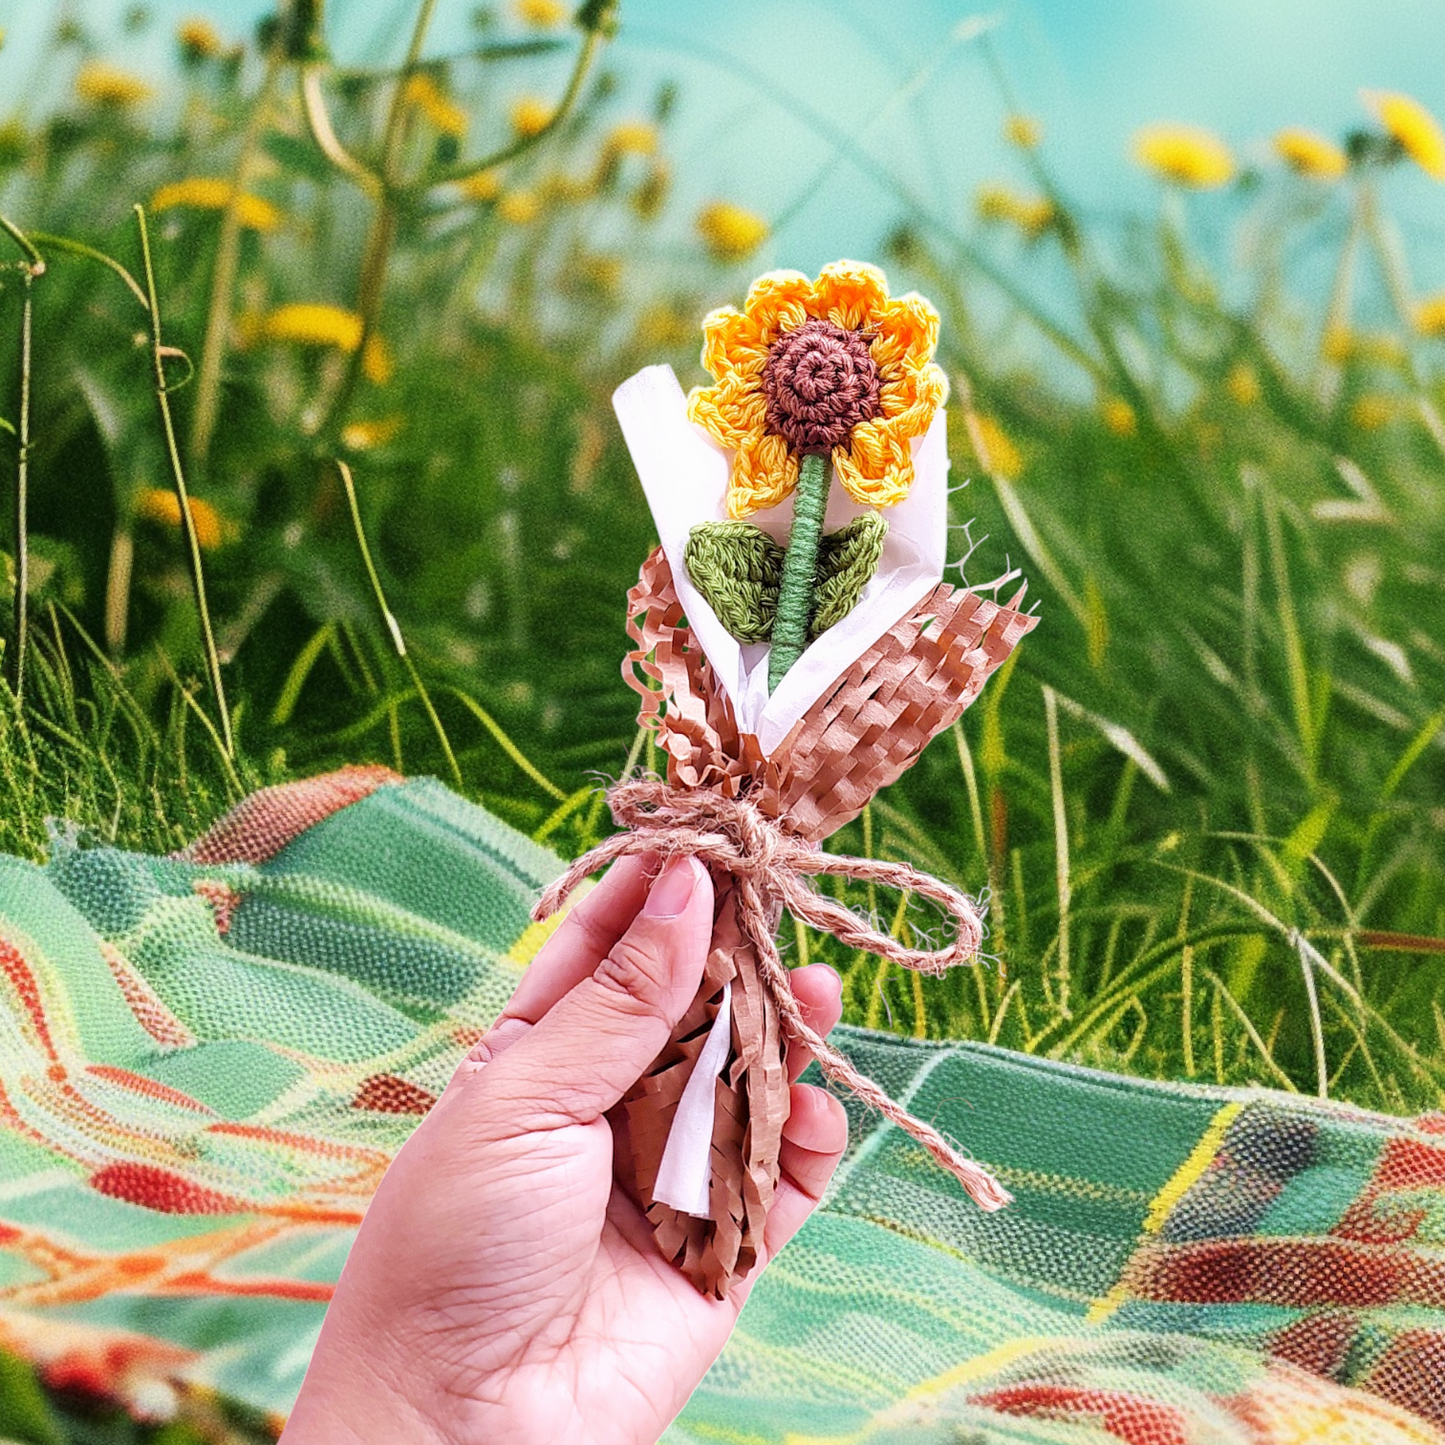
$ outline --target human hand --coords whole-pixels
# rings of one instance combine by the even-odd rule
[[[815,1207],[847,1143],[842,1105],[823,1090],[794,1083],[781,1151],[781,1175],[758,1268],[722,1302],[702,1295],[658,1253],[645,1217],[613,1183],[613,1138],[605,1115],[658,1054],[699,988],[713,924],[714,894],[707,871],[693,859],[676,859],[654,880],[647,860],[623,858],[567,918],[530,967],[509,1004],[395,1159],[371,1204],[339,1283],[282,1445],[330,1445],[334,1442],[475,1441],[653,1445],[726,1343],[752,1281]],[[791,974],[808,1022],[823,1034],[840,1018],[840,982],[833,970],[819,964]],[[808,1057],[795,1046],[789,1053],[790,1078],[796,1079]]]

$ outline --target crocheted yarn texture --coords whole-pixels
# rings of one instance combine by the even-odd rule
[[[504,999],[541,940],[526,911],[560,861],[433,781],[402,781],[381,771],[263,793],[187,861],[64,842],[45,867],[0,859],[0,1344],[35,1359],[50,1382],[155,1402],[173,1382],[193,1381],[283,1416],[293,1397],[356,1225],[381,1171]],[[1400,1120],[1284,1094],[1140,1083],[977,1045],[925,1043],[840,1027],[833,1042],[915,1113],[968,1143],[1016,1196],[1008,1210],[985,1215],[906,1137],[849,1101],[853,1142],[825,1203],[758,1282],[729,1347],[665,1438],[670,1445],[783,1445],[783,1441],[1017,1445],[1439,1445],[1445,1438],[1445,1115]]]

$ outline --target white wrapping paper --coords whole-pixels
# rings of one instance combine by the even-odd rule
[[[721,1005],[679,1101],[660,1164],[652,1198],[691,1216],[712,1218],[710,1199],[711,1165],[710,1159],[715,1107],[715,1080],[727,1062],[730,1042],[730,983],[724,985]]]

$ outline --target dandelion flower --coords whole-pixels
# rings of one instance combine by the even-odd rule
[[[1100,412],[1105,428],[1118,437],[1131,437],[1137,433],[1137,418],[1134,409],[1127,401],[1117,397],[1108,397],[1101,403]]]
[[[1324,180],[1337,180],[1348,170],[1348,161],[1344,152],[1332,142],[1315,132],[1304,128],[1295,127],[1282,130],[1274,137],[1273,147],[1277,155],[1297,174],[1313,179]]]
[[[567,5],[558,0],[515,0],[514,11],[521,22],[535,28],[554,28],[564,23],[570,13]]]
[[[1199,127],[1169,123],[1160,123],[1144,127],[1135,134],[1132,153],[1137,163],[1169,182],[1193,189],[1212,189],[1226,184],[1234,176],[1235,164],[1229,148],[1214,133]]]
[[[102,61],[90,61],[83,64],[77,74],[74,85],[76,95],[83,101],[99,106],[127,108],[142,104],[154,96],[156,90],[149,82],[126,71]]]
[[[1053,204],[1046,197],[1027,195],[1001,183],[991,182],[980,186],[975,195],[975,208],[980,218],[987,222],[1006,222],[1015,226],[1030,240],[1036,239],[1050,228],[1057,218]]]
[[[770,233],[767,222],[754,213],[727,202],[718,201],[707,204],[699,214],[696,221],[697,232],[712,255],[719,260],[734,261],[744,259],[758,248]]]
[[[1031,150],[1037,148],[1042,139],[1042,125],[1036,118],[1023,114],[1016,113],[1008,116],[1005,120],[1003,130],[1004,137],[1011,144],[1023,150]]]
[[[466,200],[483,202],[495,200],[502,190],[502,178],[500,173],[495,167],[473,173],[458,183],[458,191]]]
[[[1366,431],[1376,431],[1387,425],[1394,415],[1395,407],[1390,398],[1377,394],[1367,394],[1359,396],[1352,405],[1349,413],[1351,422],[1356,428]]]
[[[1262,393],[1259,379],[1256,371],[1248,362],[1240,361],[1230,371],[1225,382],[1226,391],[1233,401],[1241,407],[1248,407],[1258,402]]]
[[[218,57],[224,53],[225,47],[219,32],[209,20],[203,17],[193,16],[182,20],[176,29],[176,39],[184,58],[192,63]]]
[[[550,125],[556,109],[548,102],[536,96],[523,96],[514,101],[510,109],[510,121],[513,129],[520,137],[531,137],[540,134]]]
[[[605,148],[615,154],[632,154],[642,156],[653,156],[658,149],[659,139],[657,127],[651,123],[640,119],[632,119],[617,123],[606,137]]]
[[[394,414],[383,418],[368,420],[356,420],[348,423],[342,428],[341,437],[343,445],[353,451],[364,451],[384,444],[398,436],[404,423],[403,416]]]
[[[467,110],[444,93],[431,74],[423,71],[413,74],[406,83],[405,100],[420,113],[437,132],[459,139],[465,135],[470,120]]]
[[[178,206],[204,210],[224,210],[230,203],[234,192],[231,183],[225,179],[206,177],[191,177],[161,186],[151,198],[150,209],[158,213]],[[270,202],[256,195],[242,192],[236,207],[241,226],[251,229],[268,232],[279,228],[283,214]]]
[[[1416,329],[1423,335],[1434,337],[1445,336],[1445,293],[1438,293],[1421,301],[1415,307],[1414,320]]]
[[[356,351],[361,344],[363,329],[362,318],[357,313],[326,303],[288,303],[265,315],[253,329],[253,340],[265,342],[280,342],[333,348],[348,353]],[[389,350],[380,336],[372,335],[367,341],[362,358],[362,371],[368,380],[381,385],[391,379],[395,365]]]
[[[153,487],[142,492],[137,503],[137,515],[143,519],[171,529],[179,529],[181,524],[180,501],[173,490]],[[189,496],[188,507],[199,546],[204,550],[214,550],[222,544],[225,530],[219,514],[211,504],[201,498]]]
[[[1400,93],[1364,91],[1361,97],[1382,126],[1417,165],[1434,179],[1445,180],[1445,134],[1432,114],[1422,105],[1411,97]]]
[[[976,435],[969,434],[981,465],[988,471],[1011,481],[1017,479],[1023,470],[1024,460],[1017,446],[997,420],[989,414],[976,414]]]
[[[716,383],[689,393],[688,415],[722,447],[735,453],[727,493],[728,514],[735,519],[780,502],[797,487],[801,457],[829,456],[845,493],[861,505],[880,508],[902,501],[914,481],[910,439],[924,434],[947,396],[947,379],[932,359],[940,323],[936,311],[916,293],[890,298],[884,273],[862,262],[840,261],[824,267],[815,282],[793,270],[768,273],[753,282],[741,311],[726,306],[705,317],[702,361]]]
[[[501,218],[510,224],[522,226],[530,224],[537,219],[541,210],[541,202],[536,193],[528,190],[514,190],[502,195],[497,204],[497,211]]]

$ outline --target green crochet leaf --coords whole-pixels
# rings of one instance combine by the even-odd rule
[[[737,521],[714,521],[699,524],[691,530],[683,557],[690,578],[728,632],[740,642],[765,642],[771,637],[783,565],[784,549],[766,533],[749,523]]]
[[[699,523],[690,533],[683,558],[690,578],[728,632],[742,643],[769,641],[774,623],[785,549],[755,525],[735,520]],[[820,548],[813,616],[809,631],[810,641],[846,616],[877,569],[888,524],[880,513],[868,512],[856,518],[837,532],[823,538]]]
[[[824,538],[820,547],[813,615],[809,633],[810,640],[843,619],[854,607],[867,583],[877,571],[888,525],[880,512],[867,512],[856,518],[839,531]]]

